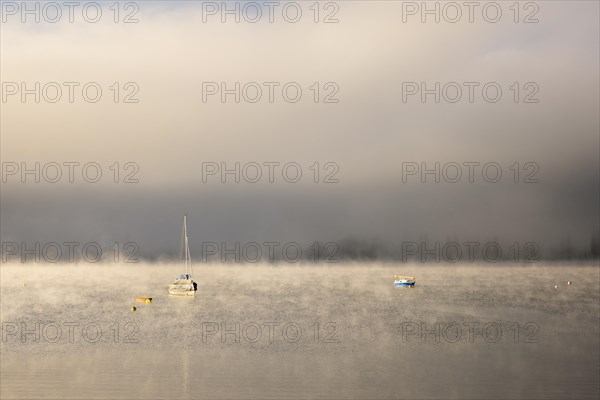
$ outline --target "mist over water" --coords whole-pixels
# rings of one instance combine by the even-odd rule
[[[181,268],[173,264],[105,265],[36,265],[4,264],[0,270],[2,295],[2,397],[16,398],[45,397],[194,398],[382,398],[598,398],[600,284],[598,264],[495,267],[484,265],[360,264],[331,266],[251,265],[197,264],[194,273],[199,286],[196,298],[169,298],[166,288]],[[417,284],[414,289],[392,288],[394,273],[417,275]],[[152,304],[135,303],[134,298],[153,297]],[[54,324],[62,328],[60,337]],[[36,323],[40,324],[36,342]]]

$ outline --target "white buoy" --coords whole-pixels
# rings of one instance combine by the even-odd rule
[[[557,289],[558,287],[558,285],[555,285],[554,288]]]
[[[568,281],[567,284],[570,285],[573,283],[570,281]]]

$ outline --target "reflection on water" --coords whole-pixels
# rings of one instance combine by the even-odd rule
[[[418,267],[416,289],[393,289],[390,281],[397,268],[387,266],[340,268],[247,267],[202,269],[198,299],[169,298],[164,293],[173,271],[165,266],[135,266],[134,271],[141,279],[135,288],[117,287],[132,273],[131,269],[9,266],[1,268],[3,339],[1,357],[1,398],[211,399],[218,398],[300,398],[413,399],[452,398],[471,399],[494,398],[599,398],[599,284],[597,267],[572,267],[496,268],[466,268]],[[479,329],[470,341],[467,329],[460,336],[436,333],[437,326],[467,326],[472,322],[497,324],[503,335],[485,338]],[[40,322],[40,340],[31,332],[23,337],[6,329],[18,329],[23,321],[29,330]],[[152,304],[140,304],[134,314],[130,310],[134,296],[154,297]],[[103,334],[83,336],[82,327],[97,323]],[[56,337],[52,322],[64,327],[62,340],[52,343],[48,342]],[[297,340],[293,328],[284,335],[282,327],[292,322],[302,335]],[[68,337],[65,322],[76,323],[71,342]],[[554,289],[554,283],[572,280],[575,285]],[[75,291],[63,292],[66,276]],[[451,286],[448,279],[460,273],[461,281]],[[325,329],[328,322],[335,323],[335,336]],[[23,287],[22,276],[36,276]]]
[[[2,398],[174,398],[204,399],[225,398],[358,398],[470,398],[474,399],[489,398],[598,398],[598,370],[591,356],[579,359],[559,359],[532,351],[525,354],[502,354],[494,349],[470,351],[460,353],[429,349],[415,350],[391,349],[389,354],[362,353],[333,355],[275,354],[250,354],[240,351],[225,350],[218,353],[198,353],[192,359],[188,351],[172,352],[167,351],[107,352],[92,354],[64,354],[41,357],[30,355],[20,360],[12,357],[3,360],[2,373]]]

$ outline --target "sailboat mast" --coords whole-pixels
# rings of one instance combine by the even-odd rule
[[[184,240],[182,244],[183,246],[184,257],[185,261],[185,272],[186,274],[190,273],[193,274],[193,270],[192,266],[191,255],[189,248],[189,243],[187,229],[187,215],[184,215],[183,234],[183,236]]]
[[[185,265],[185,273],[187,274],[189,273],[188,268],[188,261],[189,247],[188,243],[187,226],[187,215],[184,215],[184,222],[183,227],[184,233],[183,231],[184,239],[184,249],[185,255],[184,253]]]

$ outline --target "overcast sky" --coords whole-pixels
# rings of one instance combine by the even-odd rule
[[[1,27],[1,153],[4,172],[1,197],[1,241],[136,241],[145,255],[157,256],[177,249],[182,214],[189,214],[192,246],[204,241],[296,241],[306,244],[350,238],[391,241],[437,239],[534,241],[551,248],[568,239],[587,246],[599,223],[600,139],[599,106],[599,7],[597,2],[537,2],[539,10],[521,8],[517,24],[509,2],[503,2],[500,22],[488,23],[477,8],[471,24],[465,14],[458,23],[422,21],[399,2],[340,1],[326,10],[322,2],[317,24],[311,2],[299,2],[303,15],[297,23],[286,22],[278,7],[271,24],[265,14],[257,23],[226,21],[199,2],[139,2],[138,23],[115,23],[108,2],[98,23],[87,23],[76,9],[73,24],[64,17],[56,24],[25,22],[5,10]],[[486,182],[477,166],[472,184],[465,175],[458,183],[422,181],[418,172],[403,179],[403,163],[433,167],[435,163],[498,163],[503,175],[498,183]],[[99,183],[86,183],[77,167],[73,184],[65,176],[57,183],[36,183],[30,174],[22,184],[19,170],[11,176],[13,166],[34,168],[34,163],[98,162],[103,174]],[[264,96],[256,103],[233,101],[234,94],[221,103],[220,93],[205,98],[208,82],[228,84],[258,82]],[[263,178],[259,183],[235,182],[232,175],[222,184],[219,174],[202,176],[207,164],[233,168],[236,162],[263,164]],[[455,103],[429,95],[423,104],[419,93],[403,98],[409,88],[405,82],[426,83],[430,88],[456,81],[464,96]],[[34,102],[34,95],[9,94],[24,81],[28,88],[57,81],[64,95],[57,103]],[[102,98],[94,104],[82,99],[81,86],[94,81],[102,88]],[[303,174],[298,183],[289,183],[281,176],[281,165],[297,162]],[[281,88],[290,81],[302,89],[302,97],[296,104],[284,100]],[[484,100],[481,87],[491,82],[502,89],[502,98],[496,103]],[[268,183],[266,162],[277,162],[273,183]],[[65,82],[77,82],[71,104]],[[276,82],[272,104],[264,82]],[[475,82],[473,103],[469,101],[466,82]],[[533,12],[539,22],[526,24],[521,21]],[[119,183],[114,183],[114,162],[119,162]],[[133,93],[137,103],[123,103],[124,96]],[[119,88],[119,103],[113,102],[114,82]],[[128,173],[140,183],[122,183]],[[330,12],[338,23],[321,22]],[[514,164],[519,163],[518,183],[514,183]],[[314,103],[315,81],[319,90],[319,103]],[[318,163],[318,183],[314,183],[314,163]],[[134,8],[119,12],[122,21]],[[450,85],[446,97],[454,97],[454,85]],[[328,94],[338,102],[323,103]],[[523,183],[527,176],[540,182]],[[253,98],[255,85],[245,95]],[[520,91],[515,102],[515,81]]]

